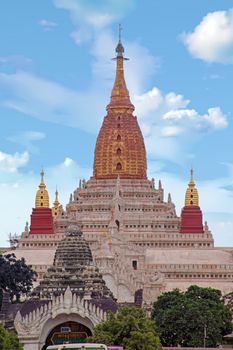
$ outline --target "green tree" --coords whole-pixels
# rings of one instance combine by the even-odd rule
[[[232,313],[233,313],[233,292],[227,294],[223,297],[225,302],[229,307]]]
[[[33,284],[34,279],[35,281],[36,274],[31,268],[31,266],[26,265],[24,257],[17,260],[14,254],[8,254],[6,255],[0,255],[0,288],[5,291],[9,292],[12,301],[20,301],[20,294],[27,294],[31,291]]]
[[[167,346],[185,346],[196,347],[205,345],[209,347],[215,347],[222,342],[224,336],[232,331],[232,314],[228,306],[225,304],[220,291],[210,288],[203,288],[196,286],[190,286],[186,292],[184,293],[176,289],[170,292],[162,294],[154,304],[152,312],[152,319],[156,322],[162,345]]]
[[[123,345],[125,350],[157,350],[161,349],[159,337],[158,336],[156,330],[155,322],[147,317],[143,309],[132,307],[125,306],[119,310],[116,314],[108,313],[107,320],[100,323],[94,328],[94,335],[87,340],[94,342],[100,342],[104,343],[108,345]]]
[[[4,328],[2,324],[0,324],[0,350],[23,350],[23,347],[19,342],[18,338],[14,335],[9,332]]]

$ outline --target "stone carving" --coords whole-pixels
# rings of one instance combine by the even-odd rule
[[[91,323],[92,327],[98,323],[106,318],[106,313],[100,308],[94,304],[90,301],[85,300],[76,294],[72,293],[70,287],[68,286],[64,294],[53,298],[52,300],[48,301],[48,303],[34,309],[30,312],[22,316],[19,310],[17,313],[14,322],[14,326],[19,338],[21,342],[26,343],[35,344],[35,348],[34,346],[33,349],[38,349],[38,345],[44,327],[46,323],[50,320],[56,320],[57,317],[63,315],[76,315],[84,319],[89,319]],[[25,345],[25,349],[27,349],[27,345]],[[28,349],[32,349],[29,346]]]
[[[150,279],[149,281],[153,284],[162,284],[164,281],[164,274],[159,271],[157,271]]]

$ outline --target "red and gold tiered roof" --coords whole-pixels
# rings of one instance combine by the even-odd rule
[[[116,50],[116,76],[114,85],[112,91],[110,102],[107,107],[107,115],[104,120],[97,139],[95,150],[93,177],[96,179],[113,179],[118,177],[132,179],[147,179],[147,167],[145,146],[142,134],[136,118],[133,114],[134,107],[130,100],[129,93],[127,89],[124,77],[124,49],[120,38]]]
[[[31,220],[30,230],[30,234],[52,234],[54,233],[53,224],[53,220],[52,211],[49,207],[49,195],[47,190],[46,189],[46,185],[44,181],[44,172],[42,169],[41,174],[41,181],[39,185],[39,188],[36,194],[35,206],[36,207],[32,209]]]

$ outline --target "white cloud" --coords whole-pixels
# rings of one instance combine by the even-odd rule
[[[161,129],[161,135],[165,137],[169,137],[176,136],[184,132],[184,129],[178,126],[166,126]]]
[[[64,164],[65,167],[67,167],[71,166],[74,162],[71,158],[67,157],[66,157],[63,164]]]
[[[71,17],[71,19],[75,27],[75,31],[71,32],[71,36],[78,45],[84,42],[89,40],[99,32],[113,23],[118,23],[134,6],[136,2],[135,0],[122,0],[114,1],[104,0],[100,1],[84,0],[86,1],[78,0],[53,0],[54,4],[57,8],[63,9],[68,11]]]
[[[34,144],[35,141],[39,141],[43,140],[46,136],[45,133],[36,131],[27,131],[22,133],[8,137],[7,139],[12,142],[22,145],[29,151],[32,153],[38,153],[39,151],[39,150]]]
[[[228,123],[226,115],[223,113],[219,107],[213,107],[215,108],[210,108],[208,109],[208,113],[202,116],[203,115],[198,114],[198,112],[193,109],[186,109],[172,110],[164,114],[163,117],[164,120],[168,120],[174,122],[178,122],[182,121],[182,123],[186,120],[187,122],[187,119],[190,123],[189,127],[193,127],[199,129],[208,127],[214,129],[222,129],[227,127]]]
[[[203,60],[208,62],[229,63],[233,63],[233,8],[225,11],[218,11],[207,14],[202,20],[200,24],[195,28],[193,32],[183,34],[183,40],[188,49],[192,56]]]
[[[31,67],[33,63],[32,59],[29,58],[21,55],[10,55],[8,56],[0,56],[0,67],[5,67],[9,66],[9,67],[13,66],[17,68],[18,69],[27,69]]]
[[[190,102],[190,100],[186,99],[184,99],[184,96],[180,94],[177,94],[173,92],[169,92],[171,93],[166,94],[165,99],[165,101],[168,107],[172,109],[181,108],[185,108]]]
[[[163,94],[157,87],[153,87],[152,89],[141,95],[135,95],[133,98],[139,117],[148,117],[154,112],[158,110],[162,113],[164,113],[168,110],[171,110],[185,108],[190,102],[189,100],[185,99],[183,95],[177,94],[173,92],[169,92],[168,94]]]
[[[217,108],[212,108],[208,109],[208,114],[204,115],[204,118],[207,122],[211,126],[215,129],[219,129],[226,128],[228,125],[227,117],[226,116],[221,110],[219,107],[215,107]]]
[[[194,120],[198,117],[198,113],[195,110],[191,109],[181,109],[177,110],[172,110],[164,114],[163,117],[164,120],[177,121],[184,119]]]
[[[89,91],[76,92],[60,84],[45,79],[27,72],[19,71],[12,74],[0,73],[0,87],[8,93],[7,97],[2,102],[3,105],[17,111],[37,118],[41,120],[80,128],[87,131],[94,131],[98,122],[95,116],[99,116],[99,123],[104,109],[104,100],[106,97],[101,92],[90,87]],[[84,115],[89,117],[89,123],[86,122],[86,118],[83,117]]]
[[[55,26],[56,28],[58,24],[55,22],[44,19],[42,19],[39,21],[39,25],[45,30],[43,31],[49,31],[55,28]]]
[[[134,97],[136,105],[138,115],[141,117],[147,116],[152,112],[160,107],[163,102],[163,97],[159,89],[155,87],[154,88],[146,93],[145,93],[141,95],[137,95]]]
[[[82,43],[90,40],[91,39],[91,35],[89,31],[84,28],[71,32],[70,37],[71,35],[71,37],[77,45],[83,44]]]
[[[135,95],[133,99],[136,109],[136,114],[138,114],[142,131],[144,135],[147,151],[149,155],[179,163],[184,161],[184,157],[188,157],[187,150],[203,135],[207,132],[226,128],[228,124],[227,116],[222,111],[219,107],[208,108],[208,112],[202,115],[194,109],[189,109],[190,100],[185,99],[183,95],[172,92],[165,94],[156,87],[141,95]]]
[[[16,172],[18,168],[25,166],[28,162],[29,158],[29,156],[28,152],[20,153],[16,152],[16,153],[12,155],[12,154],[5,153],[1,151],[0,152],[0,171],[8,173],[12,173]]]

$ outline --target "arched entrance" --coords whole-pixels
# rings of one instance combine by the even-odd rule
[[[32,311],[23,316],[21,314],[19,310],[17,313],[14,322],[15,329],[20,340],[24,345],[24,350],[44,350],[46,344],[58,327],[59,332],[61,332],[61,327],[69,327],[75,331],[80,330],[81,333],[84,329],[87,335],[91,335],[94,326],[106,318],[106,314],[103,310],[86,300],[80,299],[80,297],[72,293],[69,286],[63,296],[54,297],[49,303],[38,307]],[[66,328],[62,330],[68,331],[70,329]]]
[[[42,350],[45,350],[47,346],[68,343],[76,343],[85,341],[87,337],[92,335],[91,330],[86,326],[78,322],[72,321],[66,321],[56,326],[52,329],[47,337],[46,342]]]

